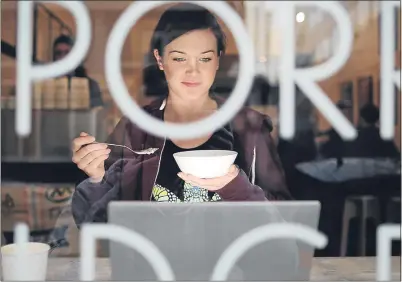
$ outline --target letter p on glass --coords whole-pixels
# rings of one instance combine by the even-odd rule
[[[39,81],[60,76],[72,70],[81,63],[89,49],[91,40],[91,23],[89,14],[85,4],[80,1],[46,1],[46,3],[51,3],[59,5],[68,10],[73,16],[75,20],[77,33],[75,43],[70,53],[62,60],[44,65],[33,65],[32,59],[33,53],[33,34],[32,30],[33,22],[33,13],[34,1],[18,1],[17,34],[17,60],[16,107],[16,131],[18,135],[23,136],[29,135],[31,131],[32,84],[32,82]]]

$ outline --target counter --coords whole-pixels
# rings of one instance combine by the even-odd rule
[[[349,257],[347,258],[314,258],[312,267],[310,280],[315,281],[376,281],[376,257]],[[79,267],[79,260],[74,258],[50,258],[48,268],[48,280],[77,280],[79,277],[78,271]],[[111,272],[109,260],[108,258],[99,258],[96,262],[96,280],[110,280],[110,274]],[[392,281],[401,281],[400,277],[401,263],[400,257],[392,257]]]
[[[32,129],[31,133],[28,137],[24,138],[17,135],[15,129],[15,110],[11,109],[3,109],[1,112],[1,134],[6,137],[2,139],[1,150],[3,163],[71,163],[71,142],[82,130],[94,136],[99,140],[105,140],[108,136],[106,120],[108,108],[102,107],[98,107],[85,110],[63,110],[59,109],[51,110],[32,110]]]
[[[31,183],[42,184],[60,183],[75,184],[83,180],[85,176],[71,160],[71,143],[73,139],[79,135],[82,130],[94,136],[100,141],[106,141],[108,134],[108,107],[97,107],[97,108],[77,110],[64,110],[60,109],[48,110],[32,110],[32,132],[28,137],[24,138],[17,135],[15,131],[15,109],[2,109],[1,114],[1,133],[3,137],[1,144],[2,181]]]

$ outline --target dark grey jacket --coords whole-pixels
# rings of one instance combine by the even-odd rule
[[[109,138],[108,143],[123,144],[135,150],[143,150],[149,148],[161,148],[151,155],[134,155],[127,150],[113,148],[109,158],[105,165],[107,170],[103,181],[99,183],[91,183],[88,179],[78,185],[72,198],[72,212],[77,226],[87,222],[107,222],[107,206],[110,201],[125,200],[150,201],[152,188],[156,179],[165,141],[164,139],[149,134],[140,129],[126,118],[122,118]],[[243,108],[234,118],[230,124],[231,132],[233,139],[233,150],[239,153],[235,162],[241,170],[238,176],[226,186],[217,191],[223,201],[255,201],[278,200],[290,200],[291,196],[286,186],[284,174],[277,154],[276,147],[270,134],[272,130],[271,118],[249,108]],[[162,119],[165,100],[159,99],[144,107],[145,111],[156,118]],[[217,100],[220,105],[224,102]]]

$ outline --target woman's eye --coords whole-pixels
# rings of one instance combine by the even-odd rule
[[[201,61],[204,62],[208,62],[212,60],[211,58],[202,58]]]
[[[173,58],[174,61],[181,62],[185,61],[185,59],[183,58]]]

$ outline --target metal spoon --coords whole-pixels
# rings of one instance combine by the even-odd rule
[[[94,142],[90,144],[105,144],[109,146],[121,147],[127,149],[136,154],[141,155],[149,155],[154,153],[159,149],[157,148],[150,148],[139,151],[136,151],[132,149],[127,146],[123,145],[108,143],[104,143]]]

